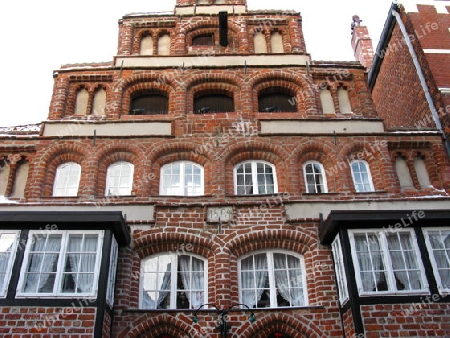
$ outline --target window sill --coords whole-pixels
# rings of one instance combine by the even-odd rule
[[[380,297],[384,297],[411,296],[426,296],[431,294],[429,290],[418,290],[420,291],[402,292],[382,292],[366,294],[359,294],[359,297],[363,298]]]

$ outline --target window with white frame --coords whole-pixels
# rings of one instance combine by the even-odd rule
[[[107,196],[118,196],[131,195],[132,187],[133,183],[134,165],[128,162],[121,161],[113,164],[108,167],[105,194]]]
[[[160,194],[163,195],[190,196],[198,196],[204,194],[204,171],[203,167],[195,163],[186,161],[178,161],[180,162],[175,162],[164,165],[161,169],[161,175]]]
[[[324,169],[322,164],[316,161],[309,161],[304,164],[303,169],[306,186],[306,193],[327,193],[327,183]]]
[[[277,193],[277,181],[275,167],[273,164],[263,161],[246,161],[235,166],[234,170],[235,194],[238,195],[247,195],[268,194]]]
[[[64,231],[54,230],[45,232],[31,230],[29,235],[25,251],[25,256],[21,271],[17,294],[19,296],[55,297],[96,296],[98,281],[98,274],[100,267],[103,237],[103,231]]]
[[[141,265],[141,288],[140,307],[143,309],[197,309],[203,304],[207,303],[207,294],[206,290],[207,280],[207,263],[204,258],[192,255],[180,255],[173,253],[164,253],[145,259]]]
[[[282,307],[287,307],[304,306],[308,303],[306,287],[306,278],[303,257],[298,255],[284,252],[269,251],[269,252],[254,253],[244,257],[239,260],[239,278],[240,302],[247,305],[249,308]]]
[[[0,297],[6,296],[8,285],[11,275],[12,267],[15,256],[16,251],[19,241],[20,231],[6,230],[2,230],[0,233]]]
[[[356,192],[370,192],[374,191],[374,187],[372,181],[371,173],[370,172],[368,163],[365,161],[358,160],[351,162],[351,168],[352,176]]]
[[[114,295],[116,276],[117,271],[118,255],[118,243],[117,241],[113,236],[112,241],[110,259],[110,265],[109,269],[107,286],[106,299],[107,302],[110,307],[113,307],[114,303]]]
[[[72,162],[67,162],[69,163],[64,163],[58,166],[55,178],[53,189],[53,196],[63,196],[68,197],[73,196],[77,196],[80,179],[81,173],[81,167],[79,164]]]
[[[434,228],[424,229],[425,237],[430,259],[433,267],[433,272],[437,282],[439,291],[444,294],[450,293],[450,228],[442,228],[440,229]]]
[[[360,295],[383,294],[422,293],[427,291],[428,284],[427,284],[416,238],[412,229],[386,231],[386,229],[377,229],[373,230],[355,230],[349,231],[352,255],[356,273],[356,279]]]
[[[344,266],[343,256],[341,242],[338,235],[332,243],[332,251],[333,253],[335,270],[340,302],[342,304],[349,299],[349,296],[347,286],[347,281],[345,273]]]

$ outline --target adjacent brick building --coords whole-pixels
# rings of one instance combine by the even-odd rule
[[[174,13],[142,13],[125,15],[119,22],[119,50],[111,63],[65,65],[54,73],[55,82],[48,119],[38,126],[0,129],[0,245],[0,333],[5,337],[374,337],[407,335],[411,337],[450,336],[449,273],[450,165],[439,130],[421,129],[410,131],[388,129],[373,104],[365,67],[358,62],[318,62],[310,59],[303,36],[300,13],[289,11],[248,11],[245,0],[177,0]]]

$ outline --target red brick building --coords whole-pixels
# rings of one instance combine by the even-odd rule
[[[449,274],[450,165],[439,130],[391,131],[375,110],[364,66],[357,62],[317,62],[310,59],[303,37],[300,13],[289,11],[248,11],[245,0],[177,0],[174,12],[128,14],[119,21],[119,50],[111,63],[66,65],[54,72],[54,89],[48,119],[38,126],[0,129],[0,251],[0,332],[3,337],[381,337],[390,332],[394,335],[447,337],[450,333]]]

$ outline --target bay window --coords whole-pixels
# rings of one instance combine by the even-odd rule
[[[16,231],[12,230],[10,231],[2,230],[0,233],[0,297],[5,297],[6,293],[11,274],[13,262],[15,257],[17,247],[19,240],[20,231]]]
[[[431,228],[429,229],[424,229],[425,238],[428,251],[429,251],[429,255],[433,268],[433,272],[437,282],[439,291],[444,294],[450,293],[450,228]]]

